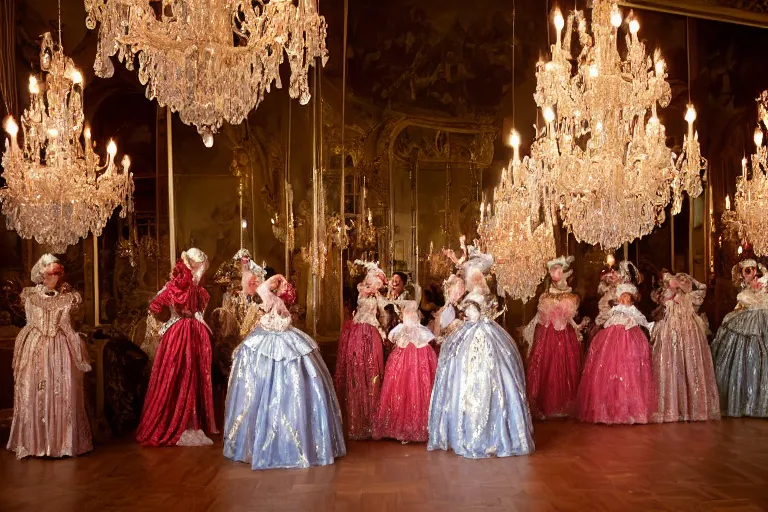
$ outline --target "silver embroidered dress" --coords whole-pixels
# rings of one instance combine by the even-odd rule
[[[527,403],[523,362],[513,338],[493,319],[497,314],[496,302],[489,293],[482,272],[487,271],[492,261],[480,261],[485,255],[477,255],[465,264],[466,287],[469,292],[464,299],[462,305],[467,317],[463,324],[445,339],[440,352],[437,371],[430,405],[428,450],[453,450],[456,454],[469,458],[501,457],[530,454],[535,450],[531,417]]]
[[[291,317],[281,299],[271,292],[268,281],[259,287],[258,293],[264,301],[265,313],[260,322],[235,351],[226,402],[224,438],[224,456],[233,460],[250,463],[253,469],[290,468],[304,468],[315,465],[328,465],[346,453],[341,422],[341,415],[332,380],[315,341],[305,333],[291,326]]]

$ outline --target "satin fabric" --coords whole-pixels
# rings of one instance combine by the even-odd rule
[[[367,323],[358,323],[350,319],[344,324],[339,343],[334,380],[336,392],[342,409],[345,433],[351,439],[360,440],[371,439],[373,432],[373,426],[378,410],[384,371],[384,360],[382,339],[378,329]]]
[[[650,347],[648,339],[640,328],[636,326],[627,329],[621,324],[602,329],[595,337],[590,346],[584,368],[578,393],[578,419],[584,422],[610,424],[640,424],[649,423],[657,409],[657,398],[651,363]]]
[[[702,318],[697,315],[689,298],[681,294],[676,299],[665,302],[664,316],[654,325],[651,338],[653,346],[652,354],[654,375],[658,392],[658,413],[657,420],[663,422],[716,420],[720,418],[719,398],[712,358],[706,334],[706,327]]]
[[[719,392],[722,415],[736,417],[746,416],[759,417],[768,417],[768,309],[756,308],[737,310],[727,315],[720,327],[712,344],[712,352],[714,360],[716,379]]]
[[[210,336],[207,326],[193,315],[203,313],[209,299],[208,292],[192,281],[191,272],[180,262],[174,270],[174,277],[150,304],[150,312],[157,315],[167,308],[183,315],[169,327],[162,337],[155,357],[141,419],[136,437],[143,446],[176,446],[185,430],[198,431],[204,429],[210,433],[217,433],[214,414],[211,377],[212,355]]]
[[[332,464],[336,458],[346,455],[339,405],[334,390],[332,380],[315,341],[303,332],[291,327],[284,331],[272,331],[258,325],[236,350],[230,376],[225,415],[224,442],[224,457],[251,464],[252,469],[295,468]]]
[[[90,370],[86,349],[80,337],[73,329],[70,315],[72,310],[80,304],[80,296],[75,292],[66,292],[50,297],[44,294],[44,286],[25,288],[21,296],[25,304],[27,323],[18,335],[15,344],[13,360],[14,384],[14,413],[7,448],[15,452],[18,459],[29,456],[46,457],[76,456],[93,450],[91,430],[85,408],[83,388],[83,372]]]
[[[403,348],[397,345],[387,360],[379,409],[374,428],[373,439],[391,438],[405,442],[426,442],[428,438],[428,419],[430,402],[437,364],[437,356],[433,348],[428,344],[420,348],[410,344]]]
[[[510,335],[494,321],[484,317],[475,322],[468,321],[447,337],[441,348],[429,412],[429,433],[428,450],[453,450],[456,454],[469,458],[500,457],[531,454],[535,450],[532,422],[526,398],[523,364],[517,348]]]

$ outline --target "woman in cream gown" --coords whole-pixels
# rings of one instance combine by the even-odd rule
[[[33,267],[31,277],[36,286],[24,288],[21,296],[25,306],[27,323],[16,339],[13,358],[14,386],[14,416],[7,448],[15,452],[18,459],[29,456],[46,457],[76,456],[92,450],[91,430],[85,409],[83,390],[83,373],[91,370],[83,341],[73,328],[71,314],[81,303],[80,295],[62,282],[63,268],[56,257],[46,253]]]

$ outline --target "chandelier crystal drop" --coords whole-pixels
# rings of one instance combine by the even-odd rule
[[[657,109],[670,104],[671,94],[664,61],[658,51],[651,59],[638,36],[640,24],[632,15],[625,21],[616,4],[609,0],[594,0],[590,34],[583,11],[572,12],[566,21],[557,10],[554,16],[556,41],[551,48],[551,61],[537,63],[537,87],[534,98],[544,117],[545,124],[532,148],[532,155],[537,154],[545,166],[544,185],[564,223],[579,241],[611,249],[648,234],[665,219],[665,208],[674,197],[677,207],[684,192],[696,197],[701,191],[700,177],[691,169],[697,166],[698,140],[688,132],[686,157],[676,165],[672,152],[666,145],[665,128],[658,117]],[[623,59],[618,48],[619,30],[626,23],[630,29],[626,37],[626,55]],[[571,41],[576,34],[582,51],[574,58],[571,54]],[[690,171],[683,180],[680,176],[681,170]]]
[[[513,158],[508,167],[502,170],[501,181],[494,191],[492,203],[481,205],[481,216],[478,231],[483,248],[494,256],[494,268],[499,293],[526,302],[535,295],[538,286],[547,274],[546,262],[556,257],[556,251],[551,214],[542,210],[547,207],[542,201],[540,184],[541,176],[540,168],[532,158],[527,157],[521,162],[519,155],[520,136],[513,130],[509,140],[513,148]]]
[[[313,0],[139,0],[85,0],[87,28],[93,29],[99,24],[99,37],[94,69],[99,77],[111,77],[115,71],[110,57],[114,55],[132,71],[137,56],[140,82],[146,86],[146,96],[178,113],[185,124],[196,126],[207,148],[213,146],[213,136],[226,120],[229,124],[240,124],[252,109],[256,109],[274,84],[281,89],[280,66],[287,57],[291,70],[289,93],[303,105],[309,102],[308,68],[320,57],[323,66],[327,60],[325,17],[319,15]],[[157,12],[151,4],[158,5]]]
[[[102,167],[100,157],[94,151],[90,128],[84,124],[83,101],[83,75],[64,54],[60,43],[54,46],[51,33],[43,35],[40,55],[41,69],[46,75],[42,82],[32,75],[29,82],[30,104],[21,117],[22,142],[18,140],[19,126],[11,116],[5,118],[4,127],[8,135],[2,159],[6,186],[0,190],[0,200],[8,228],[16,231],[24,239],[34,238],[38,243],[49,246],[52,252],[61,253],[91,232],[98,237],[115,209],[119,206],[121,218],[133,209],[133,175],[129,172],[130,160],[124,155],[121,173],[113,161],[118,149],[113,141],[109,141],[107,162]]]
[[[727,200],[723,219],[725,224],[736,231],[743,240],[751,243],[755,255],[762,257],[768,256],[768,231],[766,227],[768,220],[768,147],[764,145],[765,139],[764,135],[768,125],[768,91],[764,91],[758,99],[758,124],[755,130],[753,138],[756,148],[750,159],[744,158],[742,162],[742,174],[737,178],[735,199],[735,212],[731,211]]]

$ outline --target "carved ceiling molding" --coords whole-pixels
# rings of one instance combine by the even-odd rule
[[[481,121],[422,116],[396,115],[386,121],[378,141],[377,156],[389,163],[391,159],[412,160],[413,149],[418,149],[422,159],[431,163],[466,163],[481,167],[490,166],[493,158],[493,142],[498,131],[492,124]],[[399,139],[410,128],[428,129],[435,131],[435,137],[423,145],[421,140],[413,144],[403,146]],[[470,135],[467,143],[452,147],[449,156],[441,142],[443,135],[460,135],[456,140],[461,141],[464,135]]]
[[[620,5],[632,8],[643,9],[699,18],[763,28],[768,28],[768,0],[624,0],[619,0]]]

